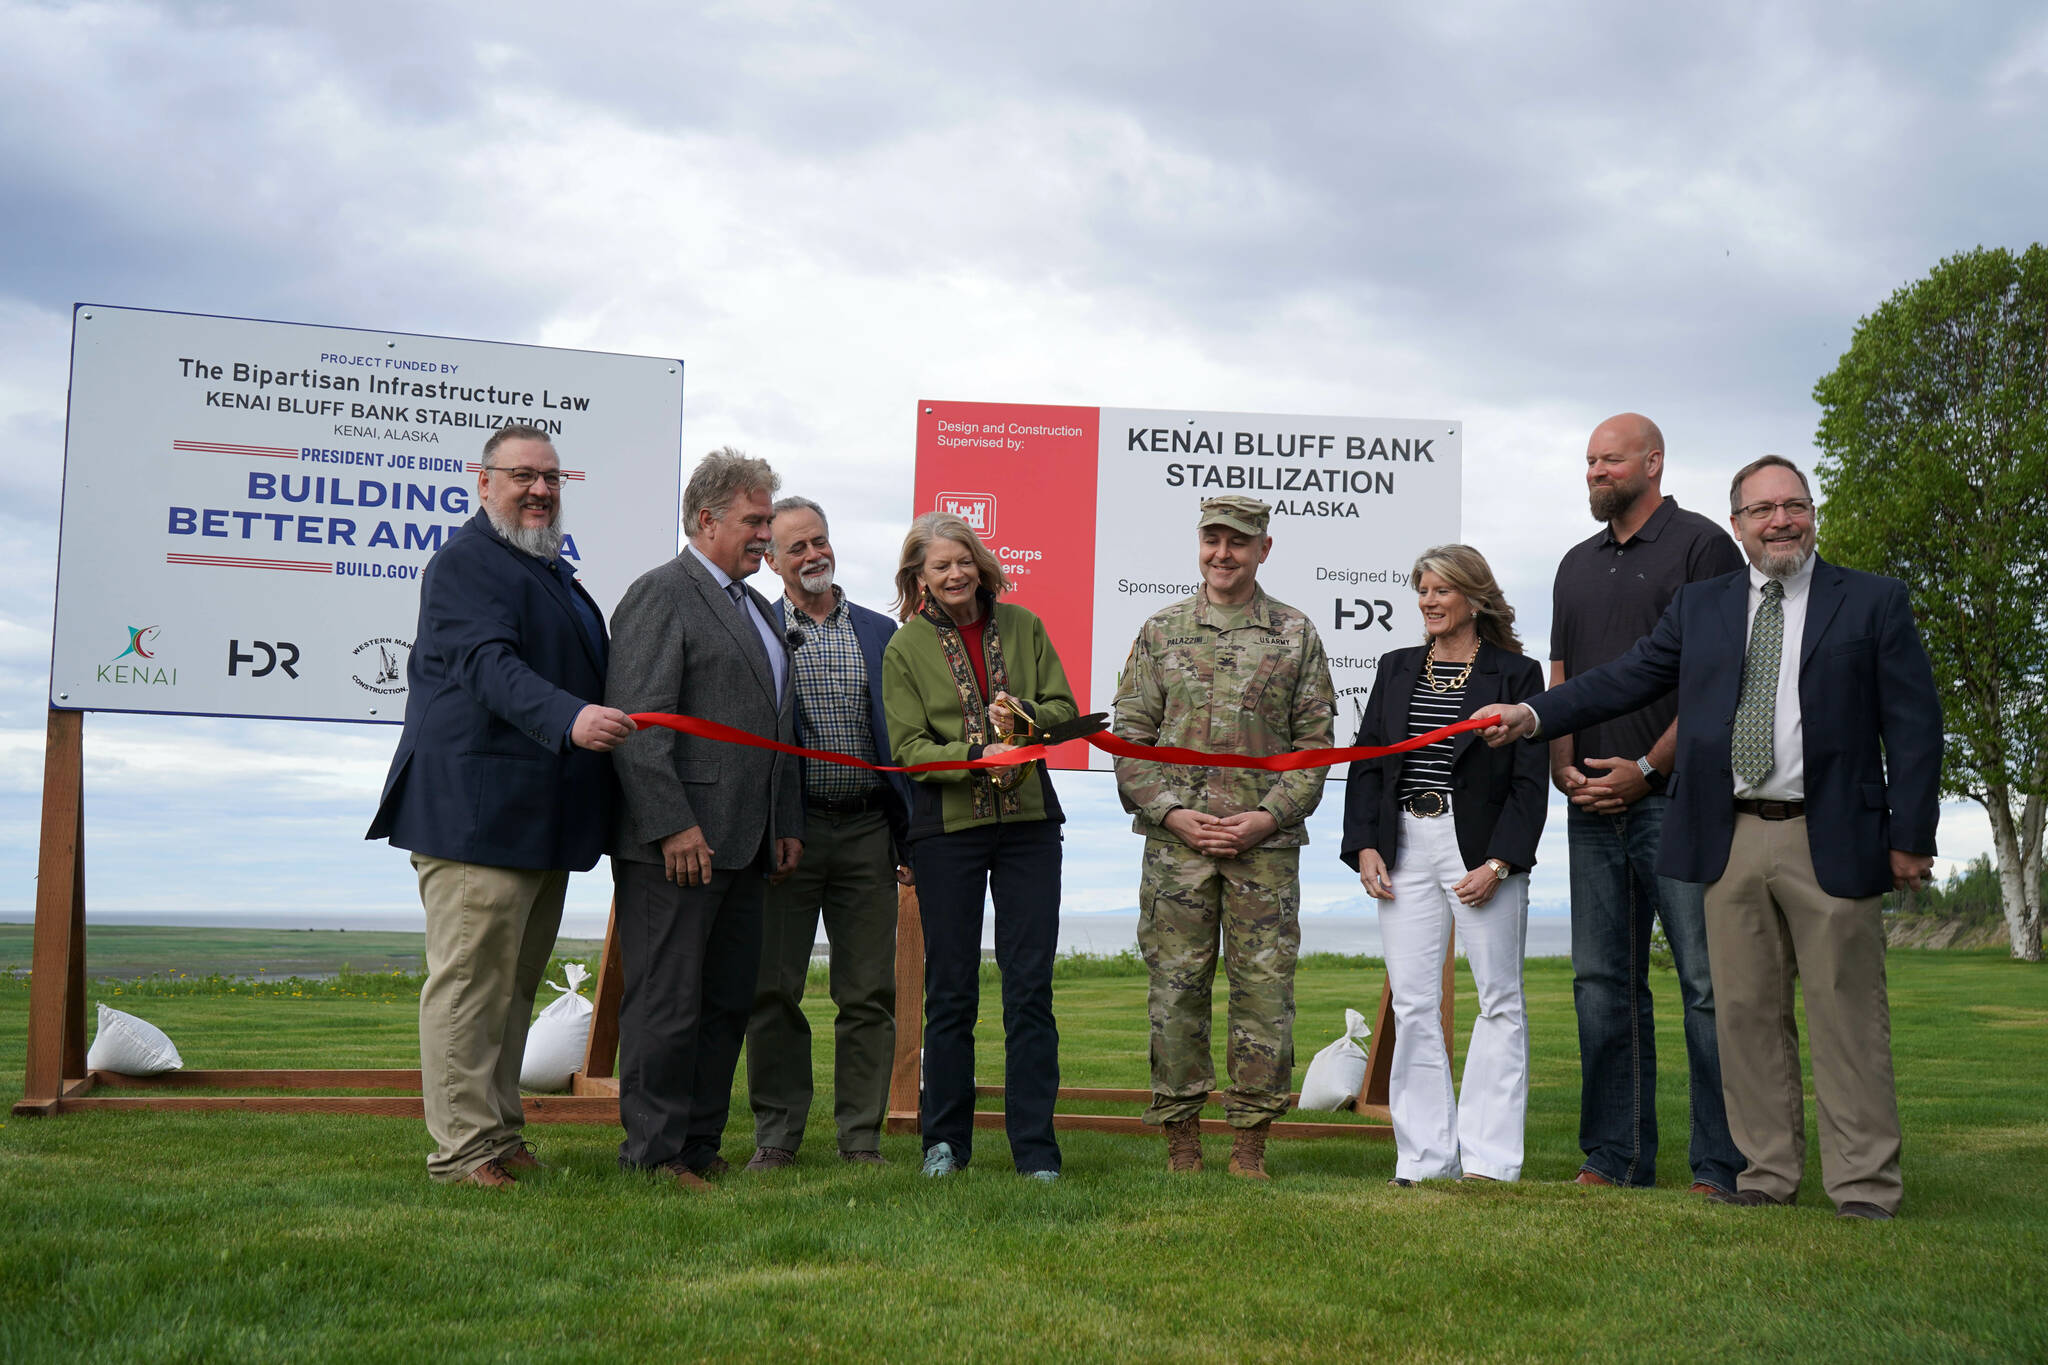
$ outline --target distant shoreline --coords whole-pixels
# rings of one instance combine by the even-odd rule
[[[346,965],[362,971],[423,970],[424,933],[420,913],[285,916],[260,912],[108,912],[88,916],[87,973],[95,977],[135,977],[163,971],[233,975],[332,975]],[[1136,911],[1073,912],[1060,917],[1058,952],[1110,956],[1136,949]],[[1377,915],[1333,912],[1303,915],[1301,952],[1381,957]],[[0,969],[26,970],[32,955],[32,921],[29,915],[0,912]],[[1554,916],[1531,916],[1525,953],[1532,958],[1568,956],[1570,948],[1570,920]],[[593,923],[566,922],[556,951],[562,956],[595,958],[602,949],[603,920],[586,915]],[[993,914],[984,917],[983,950],[993,948]]]

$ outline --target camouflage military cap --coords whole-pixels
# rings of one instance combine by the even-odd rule
[[[1266,536],[1271,510],[1266,502],[1240,495],[1225,495],[1204,500],[1200,505],[1197,524],[1198,529],[1212,525],[1222,525],[1254,537]]]

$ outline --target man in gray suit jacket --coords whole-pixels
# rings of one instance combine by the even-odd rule
[[[794,758],[651,728],[614,755],[624,803],[614,855],[615,907],[625,978],[620,1014],[621,1166],[662,1172],[692,1190],[728,1168],[718,1151],[759,968],[765,881],[786,876],[802,856],[802,788]],[[679,556],[636,580],[614,612],[607,703],[623,711],[683,713],[791,743],[795,738],[791,654],[768,600],[739,581],[759,568],[779,479],[766,463],[725,447],[700,461],[685,490],[684,515],[689,544]]]

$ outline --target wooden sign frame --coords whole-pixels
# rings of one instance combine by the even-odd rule
[[[34,1117],[86,1111],[193,1111],[425,1117],[418,1068],[358,1069],[186,1069],[149,1077],[132,1077],[87,1069],[84,852],[82,751],[83,711],[51,708],[48,721],[24,1094],[12,1109],[17,1116]],[[617,1123],[617,1101],[573,1091],[567,1096],[527,1096],[523,1104],[528,1122]],[[203,1089],[292,1091],[383,1090],[407,1093],[372,1095],[305,1093],[250,1095],[197,1095],[177,1092]],[[142,1094],[111,1096],[94,1093],[102,1089],[138,1090]],[[616,1042],[615,1006],[611,1037]]]

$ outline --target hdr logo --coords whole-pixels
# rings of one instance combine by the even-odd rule
[[[260,651],[263,661],[262,667],[249,670],[247,677],[258,678],[269,676],[273,671],[282,671],[286,677],[296,680],[299,676],[296,667],[300,657],[300,649],[295,643],[252,640],[250,653],[241,652],[239,640],[231,639],[229,643],[227,675],[231,677],[239,676],[239,665],[255,663]]]
[[[995,496],[981,493],[941,492],[935,502],[935,511],[958,516],[978,535],[986,539],[994,534],[996,519],[996,501]]]

